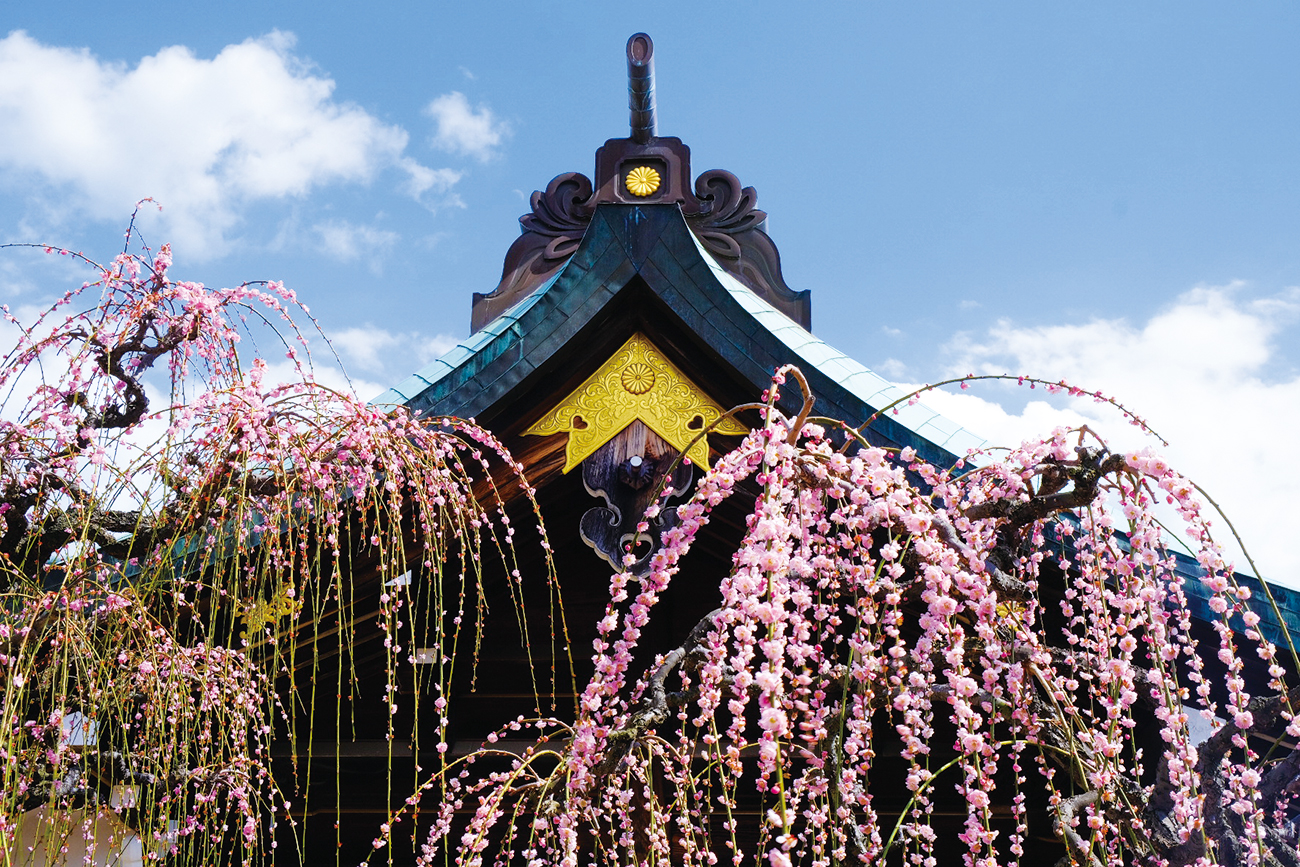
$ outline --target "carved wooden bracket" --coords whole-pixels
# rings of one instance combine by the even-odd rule
[[[745,434],[749,429],[729,416],[655,347],[646,336],[637,333],[627,340],[594,373],[525,431],[527,435],[549,436],[567,432],[565,473],[581,465],[586,491],[605,500],[606,506],[593,508],[582,516],[579,527],[582,538],[616,569],[623,569],[623,555],[630,550],[637,556],[631,571],[644,570],[659,544],[660,535],[676,521],[676,508],[666,504],[645,534],[636,529],[669,469],[676,463],[668,483],[674,493],[669,499],[683,496],[691,485],[694,466],[708,467],[708,443],[703,431],[727,434]]]
[[[650,520],[648,533],[638,533],[636,527],[653,501],[662,479],[680,453],[639,420],[634,422],[582,461],[583,484],[592,496],[604,499],[606,506],[593,508],[584,513],[580,522],[580,537],[616,569],[623,570],[623,555],[631,550],[637,561],[626,570],[639,575],[648,569],[650,559],[660,546],[661,534],[676,524],[676,506],[665,505],[657,518]],[[693,480],[693,466],[683,463],[677,465],[667,485],[674,491],[669,500],[685,497]]]

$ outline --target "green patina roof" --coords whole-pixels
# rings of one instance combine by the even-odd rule
[[[725,359],[741,367],[740,373],[761,391],[776,366],[792,362],[809,376],[822,413],[860,422],[907,392],[825,343],[767,303],[718,264],[688,229],[675,206],[602,205],[579,249],[555,275],[495,320],[373,401],[378,404],[403,405],[432,414],[482,415],[496,399],[503,399],[617,295],[626,283],[638,274],[682,321]],[[889,442],[911,446],[931,460],[946,464],[987,442],[921,402],[901,407],[874,425]],[[634,235],[657,231],[658,236],[642,256],[635,255]]]
[[[878,409],[907,396],[909,392],[832,347],[774,308],[724,269],[692,235],[701,257],[707,262],[715,277],[750,315],[770,333],[798,355],[801,369],[816,369],[874,409]],[[893,420],[931,444],[959,457],[988,444],[985,439],[943,416],[922,401],[911,405],[901,404]]]
[[[439,358],[371,401],[381,405],[404,405],[428,415],[484,416],[517,405],[558,352],[598,327],[607,307],[617,307],[622,291],[638,276],[674,318],[759,391],[767,387],[772,371],[781,364],[796,364],[805,373],[818,399],[818,413],[857,423],[907,393],[903,389],[838,351],[771,306],[723,268],[699,243],[674,205],[600,205],[578,249],[553,276],[504,313]],[[987,441],[920,402],[879,418],[872,426],[873,437],[883,443],[913,447],[925,460],[946,466]],[[1262,609],[1261,631],[1273,641],[1285,645],[1284,630],[1300,637],[1300,592],[1269,584],[1282,618]],[[1203,572],[1193,558],[1177,555],[1193,614],[1205,623],[1218,619],[1208,606],[1209,594],[1198,579]],[[1262,597],[1260,581],[1241,576]]]

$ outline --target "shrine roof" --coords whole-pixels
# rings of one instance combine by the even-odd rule
[[[810,294],[785,285],[776,248],[766,233],[766,214],[757,208],[757,193],[728,172],[714,169],[691,181],[690,150],[678,139],[656,135],[651,42],[637,33],[628,42],[630,137],[609,140],[596,154],[594,181],[575,171],[561,175],[531,197],[531,212],[520,218],[523,232],[507,253],[501,282],[491,293],[473,296],[472,335],[371,402],[377,405],[405,406],[426,416],[447,415],[475,418],[498,433],[528,413],[546,410],[566,381],[598,366],[629,332],[652,326],[663,329],[687,370],[704,387],[752,401],[768,386],[774,369],[788,363],[801,368],[817,398],[816,413],[858,425],[909,392],[812,335]],[[876,444],[913,447],[922,459],[945,467],[988,442],[920,401],[891,408],[873,421],[865,436]],[[1300,592],[1240,576],[1258,596],[1271,589],[1281,618],[1265,607],[1260,631],[1279,644],[1300,633]],[[1216,620],[1196,559],[1175,553],[1193,614],[1205,624]]]
[[[604,219],[594,219],[577,252],[550,278],[454,348],[373,400],[378,405],[404,405],[427,414],[478,416],[509,395],[583,327],[604,312],[634,275],[639,275],[681,320],[721,356],[741,367],[740,374],[753,385],[755,399],[778,364],[795,364],[809,377],[819,400],[818,411],[857,424],[908,392],[819,339],[763,299],[718,263],[671,205],[626,206],[601,205]],[[872,425],[892,445],[911,446],[928,459],[946,465],[987,441],[920,402],[901,405]],[[644,259],[619,255],[642,231],[659,234]],[[669,270],[689,279],[665,279]]]
[[[378,405],[403,405],[427,415],[485,416],[526,410],[528,403],[548,398],[535,387],[547,366],[563,356],[564,364],[574,364],[574,353],[591,355],[591,330],[609,322],[611,311],[633,303],[624,289],[639,279],[679,322],[708,345],[759,393],[777,364],[792,363],[801,367],[818,397],[818,412],[857,424],[907,392],[829,345],[768,303],[721,266],[690,230],[675,207],[601,205],[579,247],[562,266],[513,305],[442,356],[371,401]],[[923,459],[946,466],[969,450],[986,446],[986,440],[920,402],[879,417],[870,428],[882,442],[914,447]],[[1263,608],[1261,630],[1273,642],[1284,645],[1287,633],[1300,637],[1300,592],[1269,583],[1282,618]],[[1198,563],[1190,556],[1175,554],[1194,616],[1206,624],[1216,621]],[[657,235],[648,250],[632,254],[634,236],[646,231]],[[1242,574],[1239,579],[1262,597],[1264,586],[1256,578]]]

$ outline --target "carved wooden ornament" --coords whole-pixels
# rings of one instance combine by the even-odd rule
[[[470,327],[476,332],[552,277],[578,248],[599,204],[675,205],[705,248],[726,271],[804,328],[811,330],[810,291],[795,291],[785,284],[777,248],[766,232],[766,213],[758,208],[754,187],[743,187],[735,175],[718,169],[697,176],[692,194],[690,187],[690,149],[677,138],[657,135],[652,41],[643,33],[635,34],[627,44],[631,137],[609,140],[596,153],[595,183],[576,171],[556,176],[542,193],[533,192],[530,213],[520,217],[522,232],[506,253],[501,281],[490,294],[474,293]]]
[[[524,433],[534,435],[569,434],[564,472],[568,472],[638,419],[697,465],[708,467],[708,446],[704,437],[687,447],[703,428],[719,419],[724,411],[684,375],[643,335],[638,333],[631,338],[589,378]],[[749,429],[733,419],[725,419],[714,430],[720,434],[746,434]]]

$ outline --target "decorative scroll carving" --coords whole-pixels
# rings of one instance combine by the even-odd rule
[[[556,177],[549,183],[545,192],[535,191],[531,198],[531,212],[519,218],[523,234],[511,245],[506,255],[502,277],[497,287],[486,296],[475,292],[472,311],[472,331],[480,329],[553,275],[577,248],[594,212],[592,182],[582,173],[570,172]]]
[[[598,203],[647,203],[679,205],[692,230],[727,271],[806,329],[811,327],[809,291],[793,292],[783,281],[778,250],[764,230],[766,214],[756,208],[757,195],[752,187],[742,187],[734,174],[717,169],[697,177],[694,195],[687,187],[690,175],[690,152],[680,139],[657,135],[654,82],[653,43],[645,33],[634,34],[627,43],[631,137],[607,141],[597,152],[595,184],[579,173],[562,174],[551,181],[545,192],[533,192],[530,213],[519,218],[524,232],[508,250],[500,283],[489,295],[474,294],[471,321],[475,332],[550,278],[577,248]]]
[[[591,218],[594,208],[591,202],[592,188],[591,181],[582,173],[572,172],[558,176],[551,181],[544,193],[535,191],[531,198],[532,213],[520,218],[523,230],[555,239],[547,246],[544,256],[551,260],[566,258],[575,250]]]
[[[795,292],[785,284],[776,247],[764,230],[766,214],[756,207],[757,195],[752,187],[742,187],[734,174],[717,169],[698,176],[693,194],[689,188],[690,150],[680,139],[657,135],[653,67],[653,43],[645,33],[636,33],[627,42],[631,137],[607,141],[596,153],[595,184],[579,173],[562,174],[551,181],[545,192],[533,192],[530,213],[519,218],[524,232],[508,250],[500,283],[489,295],[474,294],[471,320],[473,330],[479,330],[551,277],[577,248],[598,204],[678,204],[694,233],[727,271],[806,329],[811,325],[809,291]]]
[[[700,203],[700,212],[691,219],[693,229],[704,245],[716,255],[728,259],[741,258],[742,251],[734,236],[744,232],[761,229],[766,218],[766,213],[756,208],[757,194],[753,187],[742,187],[738,178],[726,170],[711,170],[700,175],[695,181],[695,194]]]
[[[810,293],[806,290],[796,292],[788,287],[783,279],[778,249],[764,230],[767,214],[757,207],[757,193],[753,187],[743,187],[735,175],[724,170],[713,170],[699,175],[695,184],[695,196],[699,204],[699,214],[687,214],[687,221],[703,245],[719,259],[720,264],[765,300],[807,329],[811,326]]]
[[[679,204],[690,228],[723,268],[779,310],[804,327],[811,329],[810,291],[794,291],[784,282],[778,249],[765,231],[766,213],[758,208],[755,188],[742,185],[736,175],[724,170],[711,170],[696,178],[694,193],[684,192],[662,201]],[[489,295],[475,293],[471,327],[477,331],[551,277],[576,250],[598,204],[606,201],[622,203],[609,189],[625,190],[627,178],[615,184],[603,184],[594,194],[591,180],[579,173],[567,173],[554,178],[544,192],[533,192],[531,212],[519,218],[524,233],[514,242],[507,253],[501,281]]]
[[[656,518],[649,520],[649,532],[638,533],[636,527],[655,498],[660,482],[680,452],[640,421],[635,421],[581,462],[584,486],[592,496],[603,498],[607,506],[590,508],[580,519],[580,533],[583,540],[616,569],[624,569],[623,556],[630,551],[637,559],[627,570],[637,574],[643,572],[658,547],[661,534],[676,524],[676,507],[665,505]],[[692,482],[693,468],[685,463],[677,465],[667,485],[673,490],[669,500],[684,497]]]
[[[708,467],[708,446],[705,438],[694,439],[705,427],[718,420],[724,412],[657,349],[643,334],[635,334],[583,383],[524,433],[543,436],[567,432],[566,461],[563,472],[568,473],[638,419],[697,465]],[[749,429],[732,419],[725,419],[714,430],[721,434],[744,434]]]

